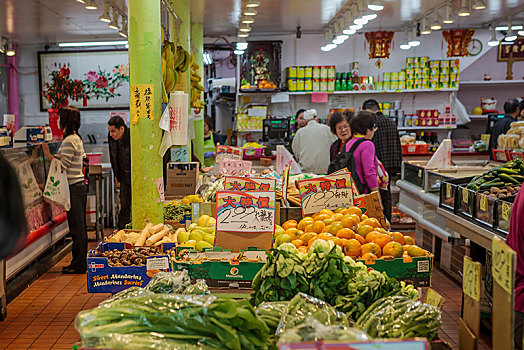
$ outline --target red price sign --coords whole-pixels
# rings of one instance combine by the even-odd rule
[[[303,215],[307,215],[316,213],[323,209],[329,209],[334,210],[341,207],[348,207],[353,206],[353,194],[351,177],[349,173],[333,175],[312,179],[298,181],[300,194],[302,205],[302,211]]]
[[[244,177],[226,176],[225,183],[225,190],[238,191],[275,191],[276,185],[276,180],[269,178],[262,178],[250,177],[248,178]]]

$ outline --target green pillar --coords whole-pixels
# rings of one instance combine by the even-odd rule
[[[153,99],[154,103],[153,113],[154,119],[140,118],[137,124],[131,124],[131,172],[133,228],[142,229],[145,225],[145,221],[148,220],[155,224],[163,222],[163,203],[156,202],[159,196],[155,180],[163,177],[163,161],[158,153],[162,135],[161,130],[158,125],[161,115],[162,94],[161,79],[160,7],[160,0],[153,1],[147,0],[133,0],[128,2],[129,47],[130,87],[139,84],[152,84],[154,89]],[[130,119],[134,120],[132,114]]]
[[[203,56],[203,23],[192,23],[191,28],[191,45],[194,55],[194,62],[199,65],[198,73],[202,78],[204,77]],[[204,157],[204,123],[202,118],[201,120],[195,121],[194,126],[195,134],[195,138],[193,141],[193,146],[195,155],[200,161],[203,165]]]

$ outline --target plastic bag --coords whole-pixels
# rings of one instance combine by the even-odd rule
[[[42,192],[39,187],[30,164],[29,161],[26,160],[20,163],[16,169],[17,176],[20,183],[21,188],[23,196],[25,207],[27,207],[42,197]]]
[[[324,325],[336,325],[349,326],[349,322],[345,314],[337,311],[334,307],[323,301],[305,294],[303,293],[299,293],[291,299],[285,313],[283,314],[278,327],[276,331],[276,335],[279,336],[286,330],[295,328],[302,324],[304,324],[308,318],[312,318]]]
[[[127,289],[126,289],[115,294],[111,297],[101,302],[99,305],[101,305],[113,302],[117,300],[134,297],[147,296],[154,294],[154,293],[143,288],[139,287],[131,287]]]
[[[294,328],[286,329],[281,335],[278,342],[280,344],[303,342],[315,342],[320,340],[327,341],[363,342],[371,340],[366,333],[358,329],[342,325],[324,325],[313,318],[307,317],[304,324],[301,324]]]
[[[191,285],[191,282],[187,270],[176,270],[178,271],[166,272],[160,272],[154,275],[154,276],[147,285],[145,289],[154,293],[172,293],[174,294],[183,293],[187,287]]]
[[[181,339],[176,339],[166,338],[159,334],[152,332],[149,334],[140,335],[130,334],[110,333],[96,339],[97,348],[112,349],[151,349],[174,350],[210,350],[215,348],[201,344],[194,344]]]
[[[197,283],[187,286],[183,293],[183,294],[200,295],[209,293],[209,288],[207,284],[204,279],[200,279],[195,282]],[[187,271],[185,270],[184,270],[182,271]]]
[[[256,307],[256,313],[259,318],[269,327],[270,333],[274,335],[282,317],[282,316],[286,311],[290,301],[282,301],[280,302],[263,302]]]
[[[63,208],[67,211],[69,211],[71,207],[70,200],[69,185],[68,183],[66,170],[63,167],[58,159],[53,159],[51,162],[50,168],[48,176],[44,190],[44,198],[49,201]]]

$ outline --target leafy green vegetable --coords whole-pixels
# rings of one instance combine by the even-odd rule
[[[362,342],[371,340],[366,333],[358,329],[346,326],[347,325],[325,325],[312,318],[308,318],[305,323],[300,324],[293,328],[286,329],[279,337],[279,344],[304,342],[331,341]]]
[[[185,215],[190,215],[191,213],[191,206],[182,204],[176,205],[169,204],[165,206],[164,207],[164,219],[166,220],[170,220],[179,222],[182,221]]]

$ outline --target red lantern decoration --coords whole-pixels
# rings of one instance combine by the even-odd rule
[[[365,33],[366,40],[370,46],[369,57],[370,59],[375,58],[389,58],[390,54],[389,51],[394,34],[394,31],[377,31],[375,32],[369,32]]]
[[[470,43],[475,30],[471,29],[458,29],[454,30],[443,31],[442,34],[447,43],[447,57],[461,57],[468,56],[469,52],[468,47]]]

